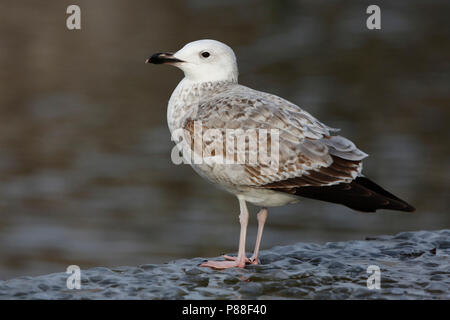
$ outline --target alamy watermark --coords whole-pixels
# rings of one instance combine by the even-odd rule
[[[77,265],[70,265],[69,267],[68,265],[66,272],[69,276],[66,281],[66,284],[67,288],[72,290],[75,289],[81,289],[81,270],[79,266]]]
[[[237,164],[244,165],[257,166],[264,169],[267,173],[272,172],[277,172],[279,167],[280,149],[280,133],[278,129],[266,129],[262,128],[245,130],[241,129],[226,129],[206,128],[201,121],[192,121],[189,125],[189,129],[183,128],[176,129],[172,133],[172,139],[176,144],[171,153],[171,157],[174,164],[193,164],[197,165],[201,164],[214,165],[232,165]]]
[[[77,5],[69,5],[66,10],[66,14],[71,14],[67,17],[66,22],[66,27],[70,30],[80,30],[81,28],[81,10],[79,6]]]
[[[377,289],[381,289],[381,271],[379,266],[375,265],[369,265],[367,268],[367,273],[371,275],[367,278],[367,288],[370,290]]]
[[[366,23],[366,25],[369,30],[380,29],[381,29],[381,10],[379,6],[377,5],[371,5],[367,7],[366,13],[371,15],[367,18]]]

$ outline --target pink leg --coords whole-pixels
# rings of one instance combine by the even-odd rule
[[[258,214],[257,213],[258,226],[257,237],[254,252],[251,258],[249,259],[251,264],[259,264],[258,256],[259,254],[260,245],[262,237],[264,225],[267,218],[268,213],[267,208],[262,208]]]
[[[262,208],[258,214],[257,213],[258,227],[256,242],[254,252],[251,258],[246,258],[245,261],[248,264],[258,264],[259,262],[258,258],[261,240],[262,239],[262,235],[265,222],[266,221],[268,212],[266,208]],[[225,255],[223,256],[226,260],[233,261],[237,260],[237,257],[227,256],[229,255]]]
[[[248,210],[245,201],[239,197],[238,197],[240,205],[240,213],[239,218],[241,227],[239,244],[238,257],[230,261],[207,261],[199,266],[206,267],[210,267],[216,269],[225,269],[235,267],[244,268],[247,259],[246,257],[245,250],[246,234],[249,216]]]

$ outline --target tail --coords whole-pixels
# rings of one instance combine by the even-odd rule
[[[358,211],[367,212],[374,212],[378,209],[382,209],[411,212],[415,211],[414,207],[385,190],[381,187],[365,177],[358,177],[350,183],[345,183],[329,186],[314,186],[300,187],[295,189],[295,194],[299,196],[330,202],[341,204]]]

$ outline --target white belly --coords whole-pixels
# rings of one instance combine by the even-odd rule
[[[249,188],[246,190],[241,190],[234,194],[241,196],[245,200],[255,205],[263,207],[271,207],[282,206],[287,204],[299,202],[300,198],[297,196],[291,194],[264,189]]]

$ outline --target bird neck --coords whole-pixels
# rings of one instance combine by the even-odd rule
[[[209,67],[187,64],[186,65],[182,64],[180,67],[184,73],[185,77],[184,80],[189,81],[192,83],[199,84],[207,82],[220,82],[225,81],[233,83],[238,83],[238,76],[239,72],[236,64],[226,64],[218,65],[213,67]]]

